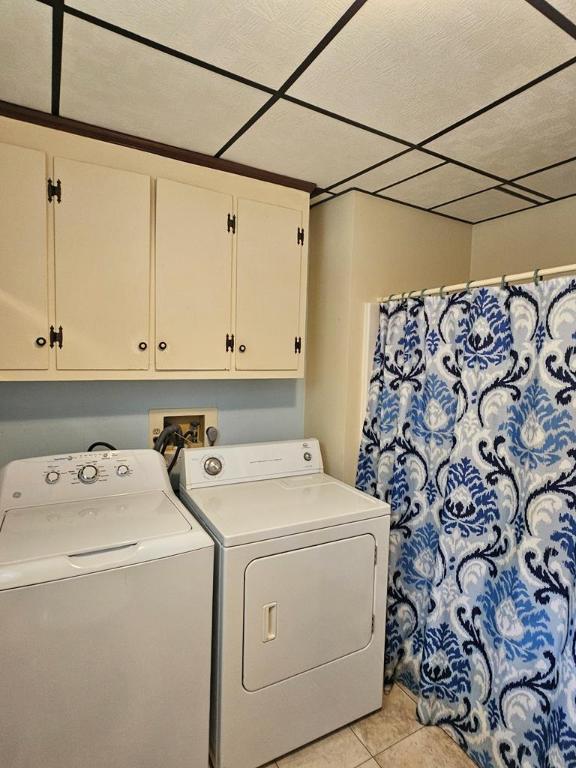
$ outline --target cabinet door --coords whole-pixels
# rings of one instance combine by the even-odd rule
[[[139,174],[65,159],[55,158],[55,178],[62,182],[62,202],[55,207],[56,320],[63,329],[63,344],[57,351],[57,365],[58,369],[109,370],[147,369],[149,365],[150,194],[150,177]]]
[[[238,205],[237,264],[236,287],[236,368],[240,370],[294,370],[298,368],[299,356],[295,351],[295,340],[299,335],[302,247],[298,242],[298,229],[302,223],[301,211],[251,200],[239,199]]]
[[[49,360],[48,336],[47,227],[46,157],[44,153],[11,145],[0,144],[0,164],[1,172],[0,196],[0,369],[35,370],[47,369]]]
[[[228,229],[228,216],[233,214],[233,196],[158,178],[156,200],[156,368],[162,370],[223,370],[229,368],[230,352],[227,351],[226,336],[231,334],[231,281],[233,232]]]

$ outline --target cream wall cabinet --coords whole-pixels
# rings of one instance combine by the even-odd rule
[[[308,194],[302,191],[0,117],[0,159],[4,176],[0,199],[0,380],[29,380],[236,378],[294,378],[303,376],[306,307]],[[61,192],[49,202],[47,179]]]
[[[232,333],[232,273],[233,227],[227,224],[233,221],[234,201],[233,196],[164,179],[158,179],[156,190],[156,338],[155,353],[156,367],[161,370],[226,370],[230,368],[231,355],[230,346],[227,342]]]
[[[150,221],[150,178],[140,174],[55,157],[53,176],[61,182],[62,202],[53,201],[55,220],[55,316],[57,329],[62,328],[62,344],[56,344],[57,369],[108,370],[148,369],[149,365]]]
[[[239,199],[235,210],[233,196],[158,178],[156,199],[156,368],[171,370],[228,370],[233,365],[237,371],[298,371],[301,355],[300,302],[303,282],[302,265],[303,234],[302,211],[255,200]],[[235,276],[235,294],[231,293]],[[234,246],[236,255],[234,271]]]
[[[2,180],[0,187],[0,369],[47,370],[49,365],[48,266],[46,200],[46,156],[43,152],[2,144],[0,148],[0,164]]]
[[[239,199],[238,204],[237,266],[236,287],[236,365],[239,370],[297,370],[301,358],[300,299],[302,288],[302,257],[303,235],[301,211],[252,200]]]

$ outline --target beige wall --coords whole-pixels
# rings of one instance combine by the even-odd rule
[[[343,425],[341,410],[347,395],[347,377],[337,369],[348,370],[348,336],[350,320],[350,307],[349,296],[352,262],[354,199],[353,195],[344,195],[314,210],[310,220],[309,259],[309,288],[305,393],[305,436],[318,437],[321,441],[327,470],[342,477],[344,464],[344,443],[341,437]]]
[[[388,294],[448,284],[576,262],[576,197],[474,226],[446,219],[358,192],[352,192],[313,208],[311,214],[308,347],[305,407],[305,433],[320,438],[327,471],[349,482],[354,481],[361,424],[361,404],[365,386],[364,303]]]
[[[564,200],[474,226],[472,236],[471,279],[486,278],[505,273],[517,273],[534,269],[538,267],[554,267],[576,262],[576,196]]]
[[[468,279],[471,242],[471,226],[357,192],[352,192],[311,210],[308,347],[305,412],[305,431],[308,436],[317,436],[321,442],[327,471],[349,482],[354,480],[360,430],[359,404],[361,399],[363,340],[363,304],[385,294]]]

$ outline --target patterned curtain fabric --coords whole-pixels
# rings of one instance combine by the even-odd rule
[[[447,296],[396,301],[380,306],[380,324],[358,466],[357,486],[392,504],[385,682],[401,681],[419,695],[418,714],[423,723],[446,725],[481,768],[574,768],[576,764],[576,442],[576,279],[559,279],[535,285],[512,285],[497,289],[480,288]]]

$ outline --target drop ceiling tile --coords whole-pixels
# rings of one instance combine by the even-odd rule
[[[576,159],[572,161],[541,172],[522,179],[518,179],[518,183],[555,198],[576,194]]]
[[[394,159],[388,161],[372,170],[355,177],[348,181],[332,188],[332,192],[340,192],[350,188],[357,187],[366,191],[373,192],[389,185],[403,180],[410,176],[438,165],[444,162],[435,157],[416,151],[410,151]]]
[[[464,168],[450,164],[445,164],[411,179],[400,183],[382,191],[384,196],[426,208],[439,205],[459,197],[492,187],[497,183],[492,179]]]
[[[303,179],[308,179],[325,188],[369,166],[401,151],[405,146],[287,101],[280,100],[253,125],[223,156],[232,160]]]
[[[267,94],[134,42],[69,15],[65,16],[61,92],[61,114],[67,117],[165,143],[213,155],[268,98]]]
[[[554,7],[567,18],[576,24],[576,4],[575,0],[550,0],[551,5]]]
[[[549,198],[538,194],[537,192],[522,188],[512,184],[502,184],[499,189],[510,192],[514,195],[528,198],[529,202],[541,203],[546,202],[550,199]]]
[[[143,2],[138,0],[73,0],[74,7],[165,45],[266,85],[276,87],[281,85],[347,9],[350,0],[324,0],[320,3],[303,0],[222,0],[213,3],[202,0],[160,0]]]
[[[44,111],[50,111],[51,103],[52,9],[36,0],[21,0],[17,2],[2,2],[0,13],[0,99]]]
[[[295,83],[289,93],[301,99],[410,141],[421,141],[575,55],[576,42],[527,3],[490,0],[370,0],[352,19]]]
[[[327,193],[323,193],[313,197],[310,202],[312,208],[319,203],[332,199],[334,195]]]
[[[492,189],[456,202],[450,203],[435,209],[439,213],[444,213],[474,223],[484,219],[533,207],[528,202],[499,191]]]
[[[428,148],[506,178],[513,178],[576,155],[576,98],[576,66],[575,64],[429,144]]]

